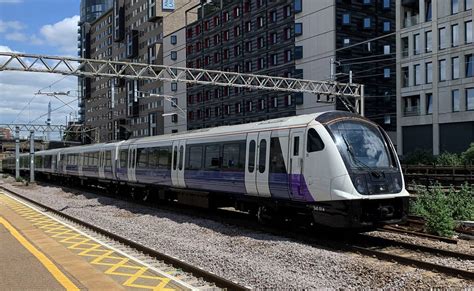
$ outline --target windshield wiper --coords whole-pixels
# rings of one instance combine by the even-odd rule
[[[383,172],[382,173],[369,166],[357,158],[353,150],[352,145],[350,145],[345,136],[346,135],[341,134],[342,137],[346,145],[347,150],[350,154],[353,160],[369,170],[370,170],[371,174],[375,176],[376,178],[380,178],[381,177]]]

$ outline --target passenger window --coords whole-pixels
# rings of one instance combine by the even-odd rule
[[[252,173],[254,172],[255,164],[255,152],[256,144],[254,140],[252,140],[249,145],[249,157],[248,168],[248,172]]]
[[[177,147],[173,147],[173,170],[176,170],[178,156],[177,158]]]
[[[183,168],[183,162],[184,150],[184,146],[182,146],[180,147],[179,162],[179,170],[182,170]]]
[[[264,173],[265,172],[266,164],[266,153],[267,149],[266,148],[267,144],[266,140],[261,140],[260,144],[259,155],[259,171],[260,173]]]
[[[293,147],[293,156],[299,156],[300,138],[299,136],[295,136],[294,138]]]
[[[128,154],[127,150],[121,150],[120,155],[120,167],[122,168],[126,168],[127,166]]]
[[[137,159],[138,163],[137,167],[140,168],[148,168],[148,150],[146,149],[138,149],[137,152]]]
[[[241,164],[239,158],[240,150],[240,146],[237,142],[237,144],[227,144],[223,146],[223,161],[222,168],[227,169],[244,169],[244,165]]]
[[[188,169],[193,170],[197,170],[202,168],[202,154],[203,156],[202,150],[202,146],[193,146],[189,147],[189,153],[187,159],[188,159],[187,168]]]
[[[309,152],[313,152],[320,151],[324,149],[324,144],[318,133],[317,133],[315,129],[312,128],[308,130],[307,143],[307,151]]]
[[[171,147],[165,147],[167,148],[162,148],[160,149],[159,158],[158,164],[160,168],[162,168],[169,169],[171,165],[171,161],[172,157],[171,152]]]
[[[270,141],[270,160],[269,171],[272,173],[286,173],[285,162],[284,163],[283,153],[281,148],[280,141],[278,137],[272,137]]]
[[[216,170],[220,168],[220,146],[218,145],[209,145],[205,147],[205,169],[212,170]]]

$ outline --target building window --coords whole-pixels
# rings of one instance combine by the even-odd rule
[[[246,52],[251,52],[252,50],[252,42],[250,41],[245,43],[245,48]]]
[[[251,21],[249,21],[245,23],[245,26],[246,32],[250,32],[252,28],[252,24]]]
[[[384,68],[384,78],[390,78],[390,76],[391,72],[389,71],[391,71],[390,68]]]
[[[420,85],[421,83],[421,67],[418,63],[417,65],[414,65],[414,85]]]
[[[295,23],[295,36],[301,36],[303,33],[303,24],[301,23]]]
[[[171,60],[177,60],[177,52],[175,51],[171,51]]]
[[[265,63],[264,58],[259,58],[258,63],[258,69],[264,69],[265,67]]]
[[[247,104],[247,112],[252,112],[253,110],[253,103],[252,101],[248,101]]]
[[[430,114],[434,113],[432,111],[433,102],[432,97],[432,93],[426,93],[425,97],[426,99],[426,114]]]
[[[270,64],[274,66],[278,64],[278,55],[276,54],[272,54],[270,58],[271,62],[272,63]]]
[[[271,44],[276,44],[277,42],[277,33],[272,33],[271,32],[270,37]]]
[[[286,40],[290,39],[291,37],[291,28],[285,28],[284,35]]]
[[[223,39],[224,41],[228,41],[229,39],[229,31],[227,30],[223,32]]]
[[[224,23],[228,21],[229,19],[229,14],[226,10],[224,13],[223,11],[223,21]]]
[[[414,37],[414,55],[416,55],[420,54],[420,36],[419,34],[415,34]]]
[[[285,50],[285,62],[293,61],[292,60],[292,54],[291,50],[287,50],[286,52]]]
[[[302,5],[302,1],[304,0],[294,0],[294,7],[295,13],[298,13],[302,12],[303,9]]]
[[[452,110],[453,112],[457,112],[460,111],[460,91],[457,89],[453,90],[452,90],[451,94],[452,100]]]
[[[465,75],[467,77],[474,77],[474,64],[473,55],[471,54],[467,55],[465,55]]]
[[[272,104],[273,108],[277,108],[278,106],[278,97],[273,97],[272,100]]]
[[[265,46],[264,39],[263,37],[259,37],[257,42],[258,44],[258,48],[263,48]]]
[[[344,13],[342,16],[342,24],[345,25],[349,25],[350,23],[350,14],[348,13]]]
[[[363,24],[363,28],[366,29],[370,29],[371,27],[371,19],[370,17],[366,17],[365,19],[364,17]]]
[[[252,70],[252,63],[251,61],[247,61],[246,64],[246,72],[251,72]]]
[[[235,28],[234,26],[234,36],[237,37],[241,35],[241,30],[240,26],[236,26]]]
[[[176,82],[172,82],[171,85],[171,91],[177,91],[177,83]]]
[[[384,54],[390,54],[390,45],[384,45]]]
[[[260,16],[260,17],[257,18],[257,22],[258,28],[260,28],[264,26],[264,18]]]
[[[407,67],[402,67],[402,77],[403,75],[402,83],[402,87],[408,87],[409,85],[409,68]]]
[[[386,32],[390,32],[391,28],[391,24],[390,21],[384,21],[383,26],[383,31]]]
[[[241,107],[241,103],[236,103],[235,106],[235,112],[237,113],[241,113],[242,112]]]
[[[433,63],[429,62],[425,64],[425,75],[426,83],[432,83],[432,78],[433,74],[432,69],[432,64]]]
[[[271,11],[270,14],[270,18],[273,23],[277,21],[277,12],[275,11]]]
[[[446,29],[447,28],[440,28],[439,31],[439,49],[445,49],[447,46]]]
[[[425,49],[427,53],[432,52],[432,31],[429,31],[425,32]]]
[[[409,46],[408,37],[403,37],[401,40],[402,57],[408,57],[409,53]]]
[[[458,24],[456,24],[451,26],[452,44],[452,46],[457,46],[459,43],[459,33]]]
[[[425,0],[425,21],[428,22],[432,20],[432,1],[430,0]]]
[[[386,9],[390,9],[390,4],[391,0],[383,0],[383,8]]]
[[[303,57],[303,46],[295,46],[294,56],[295,60],[302,59]]]
[[[460,75],[459,70],[459,57],[453,57],[452,60],[452,79],[458,79]]]
[[[459,12],[459,0],[451,0],[451,14],[455,14]]]
[[[233,11],[233,14],[234,18],[239,17],[240,15],[240,7],[235,7]]]
[[[467,88],[466,91],[466,106],[467,110],[474,110],[474,88]]]
[[[261,111],[265,110],[265,99],[260,99],[259,106],[259,110]]]
[[[343,46],[349,46],[350,44],[350,38],[344,38],[343,41]]]
[[[439,81],[445,81],[446,79],[446,60],[440,60],[439,63]]]
[[[473,4],[472,0],[464,0],[465,8],[466,12],[467,10],[471,10],[472,8],[472,2]]]
[[[172,35],[170,38],[170,42],[172,45],[176,45],[177,43],[177,37],[176,35]]]
[[[285,98],[285,106],[287,106],[287,107],[292,105],[292,95],[286,95]]]
[[[372,0],[364,0],[362,1],[364,5],[370,5],[372,2]]]
[[[469,22],[465,22],[465,42],[468,43],[472,43],[473,39],[472,22],[473,21],[467,21]]]

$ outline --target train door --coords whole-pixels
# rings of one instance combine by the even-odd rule
[[[301,187],[303,180],[302,174],[303,164],[303,152],[304,148],[303,147],[304,129],[292,129],[290,132],[289,162],[289,183],[290,197],[293,199],[300,199],[303,195]]]
[[[104,179],[105,177],[104,173],[105,159],[105,153],[102,149],[99,153],[99,169],[98,167],[99,178]]]
[[[271,131],[266,132],[260,132],[258,136],[257,149],[257,156],[256,179],[256,183],[257,187],[258,195],[263,197],[267,197],[271,196],[269,186],[269,165],[270,145]]]
[[[256,182],[256,159],[257,145],[258,133],[249,133],[247,136],[246,157],[245,168],[245,185],[247,194],[257,196],[258,194]]]
[[[127,173],[128,175],[128,181],[131,182],[136,182],[136,171],[135,173],[136,167],[136,163],[137,149],[136,145],[131,145],[129,146],[128,163]]]
[[[83,177],[83,158],[84,154],[83,153],[79,153],[77,156],[77,167],[79,176]]]
[[[171,169],[172,185],[178,187],[186,187],[184,179],[185,147],[185,140],[180,140],[178,141],[173,141],[172,150],[172,164]]]

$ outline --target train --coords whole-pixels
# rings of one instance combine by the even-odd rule
[[[403,223],[407,218],[409,194],[406,190],[400,163],[396,151],[387,134],[379,125],[357,114],[341,111],[329,111],[318,113],[286,117],[245,124],[206,128],[184,132],[112,142],[40,151],[34,155],[35,176],[48,180],[65,183],[100,187],[115,195],[129,195],[136,199],[147,200],[168,201],[205,208],[230,207],[254,215],[261,221],[280,219],[297,221],[332,228],[359,229],[372,229],[382,225]],[[23,175],[29,172],[29,154],[21,154],[20,159],[20,170]],[[3,171],[13,173],[15,169],[15,159],[11,157],[3,161]]]

